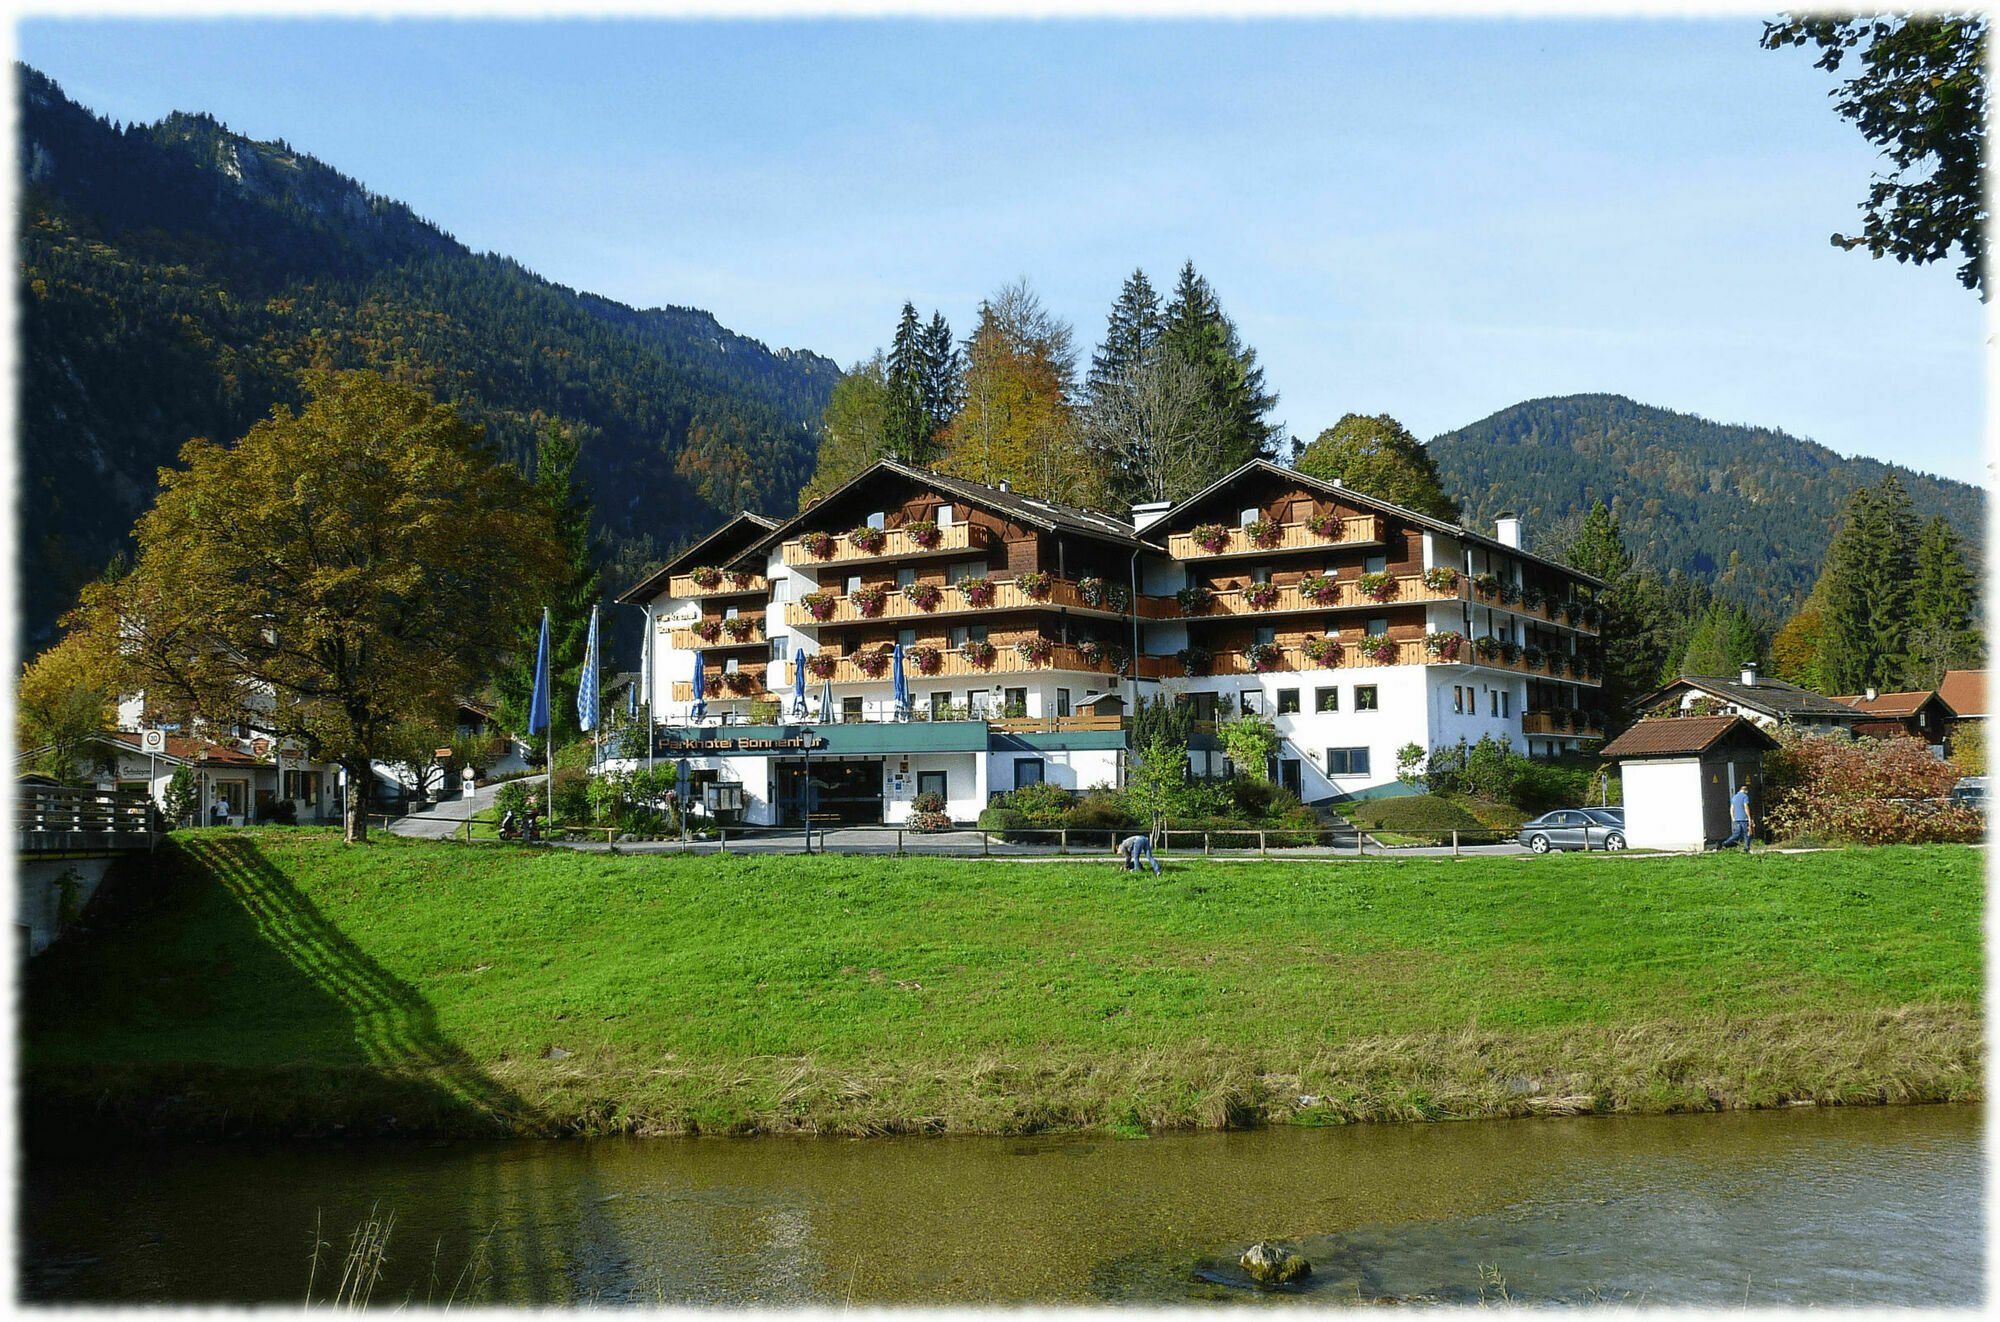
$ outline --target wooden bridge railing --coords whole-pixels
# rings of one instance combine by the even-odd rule
[[[85,789],[37,786],[17,787],[16,831],[38,833],[107,833],[151,836],[155,827],[150,797],[145,791]]]

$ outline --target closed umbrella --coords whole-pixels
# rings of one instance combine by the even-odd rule
[[[793,714],[796,719],[803,721],[807,715],[805,680],[804,654],[800,653],[794,659]]]
[[[899,720],[908,718],[910,704],[903,645],[899,642],[894,645],[892,653],[892,677],[894,694],[895,714]]]
[[[820,713],[820,720],[824,722],[832,722],[836,719],[832,681],[830,675],[822,681]]]
[[[706,714],[706,704],[704,698],[704,673],[703,654],[700,650],[696,650],[693,657],[694,665],[691,689],[692,694],[691,719],[697,721],[704,719]]]

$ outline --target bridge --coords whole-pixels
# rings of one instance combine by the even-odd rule
[[[16,805],[17,861],[16,930],[22,956],[39,953],[81,914],[114,859],[154,849],[160,837],[162,824],[147,792],[19,785]]]

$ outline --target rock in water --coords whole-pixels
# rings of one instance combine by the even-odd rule
[[[1260,1242],[1248,1247],[1238,1262],[1259,1284],[1284,1284],[1309,1276],[1312,1269],[1310,1263],[1300,1255],[1268,1242]]]

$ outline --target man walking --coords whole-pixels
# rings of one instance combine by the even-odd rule
[[[1121,841],[1118,847],[1121,858],[1121,870],[1138,871],[1140,857],[1150,864],[1156,876],[1161,875],[1162,870],[1153,853],[1149,837],[1144,834],[1134,834]]]
[[[1747,783],[1737,789],[1731,800],[1732,832],[1720,847],[1725,849],[1734,845],[1740,840],[1743,852],[1747,854],[1751,852],[1750,834],[1752,826],[1749,804],[1749,793]]]

